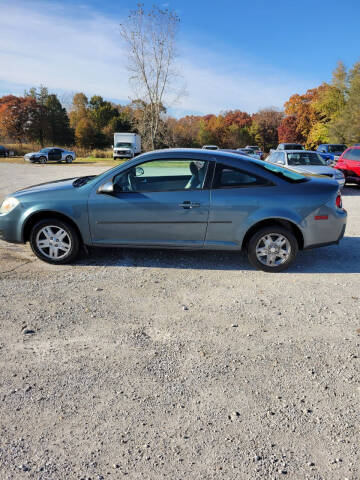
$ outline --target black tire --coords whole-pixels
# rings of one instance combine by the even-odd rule
[[[292,232],[285,228],[275,224],[274,226],[265,227],[260,229],[253,234],[250,239],[247,246],[247,253],[250,263],[257,269],[267,272],[279,272],[287,269],[294,261],[298,252],[298,241]],[[263,263],[267,258],[263,258],[263,261],[259,260],[257,253],[257,247],[263,243],[259,243],[263,237],[269,236],[274,239],[276,234],[283,237],[287,240],[289,248],[287,248],[288,254],[285,261],[281,263],[270,265]],[[274,256],[277,258],[279,263],[282,258]],[[270,236],[274,234],[274,238]]]
[[[32,229],[30,235],[30,243],[32,250],[39,259],[48,263],[59,265],[72,263],[78,255],[81,243],[79,235],[72,225],[56,218],[46,218],[35,224]],[[45,254],[42,253],[37,243],[37,238],[40,231],[46,227],[55,227],[65,231],[71,241],[68,253],[60,259],[51,258]]]
[[[68,155],[65,160],[68,164],[73,162],[73,157],[70,155]]]
[[[39,159],[39,163],[42,164],[48,163],[47,162],[47,158],[45,156],[41,156]]]

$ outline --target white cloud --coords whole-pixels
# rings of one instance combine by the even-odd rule
[[[6,1],[0,0],[1,21],[0,36],[0,93],[20,93],[20,89],[43,84],[51,90],[67,92],[83,91],[89,95],[98,94],[110,99],[126,102],[132,95],[126,68],[126,53],[121,43],[118,25],[122,19],[113,20],[89,8],[62,7],[61,3],[21,2],[11,5]],[[197,48],[182,42],[178,68],[182,74],[187,87],[188,94],[173,109],[177,114],[198,113],[217,113],[221,110],[239,108],[251,112],[270,105],[281,107],[286,99],[293,93],[309,87],[306,81],[290,77],[283,72],[261,68],[259,64],[233,54],[226,54]]]

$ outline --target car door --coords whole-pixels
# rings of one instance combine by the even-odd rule
[[[88,205],[90,228],[93,243],[101,245],[160,246],[198,248],[203,247],[209,215],[210,189],[206,187],[209,176],[210,162],[199,162],[188,159],[157,159],[142,163],[122,171],[112,177],[114,191],[111,195],[99,193],[97,185],[91,192]]]
[[[53,161],[55,160],[56,152],[55,154],[55,149],[49,149],[48,152],[48,159],[49,161]]]
[[[53,160],[57,161],[61,161],[62,159],[62,150],[57,148],[58,149],[53,149],[54,153],[53,156],[54,154]]]
[[[274,185],[270,181],[255,174],[249,171],[219,162],[216,166],[212,188],[209,221],[205,243],[205,247],[218,248],[224,248],[237,249],[241,247],[244,232],[246,231],[249,217],[258,209],[260,204],[266,204],[271,193],[271,189]]]

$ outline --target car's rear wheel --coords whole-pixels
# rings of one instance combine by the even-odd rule
[[[47,162],[47,158],[45,156],[41,156],[39,159],[39,163],[44,164]]]
[[[66,163],[72,163],[73,161],[73,157],[70,155],[68,155],[65,160],[66,160]]]
[[[54,218],[50,218],[39,221],[32,229],[30,236],[30,244],[33,251],[41,260],[53,264],[64,264],[73,262],[78,254],[80,246],[80,239],[78,234],[74,228],[67,222]]]
[[[268,272],[279,272],[285,270],[292,264],[296,257],[298,252],[298,243],[296,238],[291,231],[278,225],[274,225],[260,229],[253,234],[248,243],[247,252],[250,263],[256,268]]]

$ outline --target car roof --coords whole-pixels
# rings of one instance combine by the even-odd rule
[[[288,149],[290,150],[277,151],[271,152],[274,153],[279,153],[277,152],[284,153],[314,153],[318,154],[318,152],[316,151],[305,150],[295,149]]]
[[[252,159],[246,155],[242,155],[240,151],[235,151],[213,150],[208,150],[200,148],[171,148],[167,149],[161,149],[148,152],[141,154],[142,155],[135,158],[139,159],[141,157],[142,159],[148,157],[159,155],[166,157],[167,154],[175,155],[178,154],[192,154],[206,158],[206,156],[209,160],[214,158],[214,156],[219,157],[230,158],[243,159],[244,162],[251,162],[256,159]],[[262,161],[259,162],[263,163]]]

